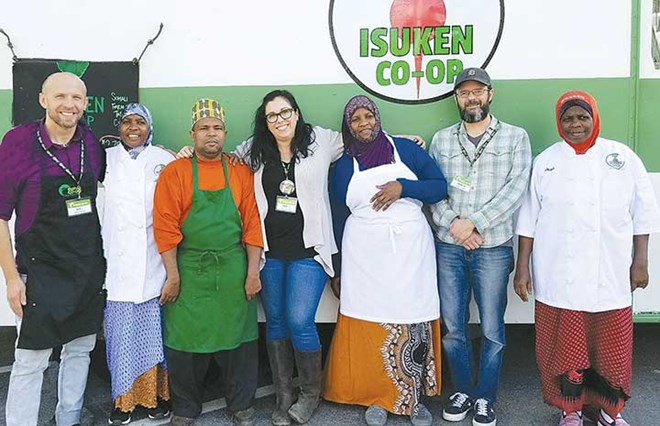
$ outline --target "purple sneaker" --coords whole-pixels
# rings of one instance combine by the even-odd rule
[[[583,417],[582,415],[577,413],[576,411],[565,416],[562,414],[559,424],[559,426],[583,426]]]

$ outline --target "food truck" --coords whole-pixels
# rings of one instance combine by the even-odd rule
[[[276,2],[256,0],[190,3],[173,0],[160,0],[97,2],[33,0],[5,5],[0,22],[0,127],[2,134],[23,120],[28,109],[42,114],[35,100],[46,69],[76,71],[88,84],[89,101],[85,118],[103,144],[116,140],[112,129],[124,103],[139,100],[150,108],[154,117],[154,142],[176,150],[189,142],[190,109],[196,98],[218,98],[227,111],[227,150],[249,137],[255,110],[268,91],[282,87],[294,93],[308,123],[339,131],[344,103],[355,94],[367,94],[379,105],[385,130],[392,134],[416,134],[430,142],[434,132],[459,120],[452,92],[454,79],[464,67],[484,67],[493,78],[494,98],[490,111],[500,119],[527,129],[535,155],[559,139],[554,118],[555,101],[563,92],[573,89],[589,91],[597,100],[602,119],[601,136],[626,143],[642,158],[660,200],[660,0],[556,0],[550,3],[519,0],[282,0]],[[660,321],[660,236],[650,237],[650,286],[633,294],[635,321]],[[511,286],[506,320],[510,323],[533,323],[533,304],[520,302]],[[333,322],[338,302],[327,288],[316,321]],[[0,326],[13,325],[14,319],[5,298],[5,283],[0,277]]]

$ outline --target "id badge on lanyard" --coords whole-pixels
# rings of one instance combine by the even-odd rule
[[[37,140],[43,150],[51,160],[75,182],[76,186],[69,188],[73,194],[77,194],[77,198],[71,199],[65,201],[68,217],[72,217],[92,213],[92,202],[91,197],[81,197],[82,189],[81,184],[84,172],[84,164],[85,148],[84,141],[81,142],[80,153],[80,174],[78,178],[76,178],[68,167],[67,167],[56,157],[48,150],[42,140],[40,131],[36,130]]]
[[[280,182],[279,187],[280,192],[285,195],[277,195],[275,209],[277,211],[291,214],[295,214],[297,210],[297,197],[290,196],[295,192],[296,185],[289,177],[289,173],[290,163],[281,162],[284,173],[284,179]]]
[[[67,200],[66,201],[67,212],[69,217],[73,217],[81,215],[86,214],[92,213],[92,202],[90,197],[83,197]]]
[[[275,210],[279,212],[289,213],[291,214],[295,214],[297,210],[297,198],[295,197],[282,196],[278,195],[276,198]]]
[[[486,132],[488,132],[487,138],[479,147],[475,153],[474,159],[470,158],[468,153],[460,141],[460,139],[457,134],[458,143],[462,154],[470,164],[470,172],[467,177],[463,176],[457,175],[451,180],[450,186],[465,192],[469,192],[472,188],[472,170],[477,161],[485,150],[487,145],[488,145],[497,132],[499,127],[499,122],[498,126],[492,129],[487,129]]]
[[[456,175],[453,179],[449,186],[451,186],[460,190],[464,192],[468,192],[471,190],[472,182],[470,177],[464,177]]]

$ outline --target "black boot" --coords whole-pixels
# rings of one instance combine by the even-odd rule
[[[287,412],[295,400],[295,396],[292,379],[293,377],[293,351],[291,343],[288,339],[282,339],[278,340],[267,340],[267,347],[272,375],[273,386],[275,390],[276,398],[276,406],[271,417],[272,424],[276,426],[285,426],[291,424],[291,420]]]
[[[300,393],[297,401],[288,411],[289,416],[295,421],[302,424],[308,422],[319,403],[319,399],[321,391],[322,373],[321,350],[313,352],[301,352],[295,351],[295,356],[300,382]]]

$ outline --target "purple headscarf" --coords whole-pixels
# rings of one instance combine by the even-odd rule
[[[387,138],[382,130],[380,115],[376,104],[367,97],[362,95],[352,97],[345,106],[342,125],[342,133],[345,150],[348,156],[355,158],[364,170],[382,165],[391,163],[393,159],[393,149]],[[350,121],[355,111],[360,108],[364,108],[370,111],[374,115],[376,122],[369,139],[365,141],[352,132]]]

